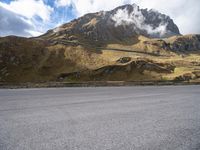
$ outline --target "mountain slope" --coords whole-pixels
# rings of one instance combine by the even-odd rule
[[[71,41],[77,41],[81,42],[81,38],[86,38],[93,41],[106,42],[110,41],[111,42],[115,41],[119,41],[133,37],[137,37],[138,35],[142,35],[148,37],[154,37],[159,38],[168,37],[174,35],[180,35],[178,27],[174,24],[173,20],[169,17],[154,10],[140,9],[137,5],[133,4],[134,5],[127,5],[121,6],[113,10],[104,12],[105,11],[95,13],[87,14],[80,18],[76,19],[69,23],[63,25],[53,30],[48,31],[45,35],[41,36],[45,39],[49,39],[54,40],[63,39]]]
[[[191,35],[181,36],[178,28],[169,17],[154,10],[140,9],[135,5],[124,5],[110,11],[104,12],[100,12],[89,14],[49,31],[45,34],[39,37],[33,38],[23,38],[11,36],[0,38],[0,82],[35,82],[64,81],[69,82],[92,81],[140,81],[176,80],[180,81],[189,80],[200,81],[200,35]]]

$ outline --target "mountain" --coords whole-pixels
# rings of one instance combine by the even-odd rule
[[[74,20],[71,22],[63,25],[55,29],[48,31],[45,35],[41,36],[46,39],[50,39],[54,40],[62,39],[64,38],[68,40],[77,40],[81,41],[81,38],[86,38],[93,41],[109,41],[111,42],[116,41],[120,41],[126,38],[126,39],[140,35],[148,37],[160,38],[169,37],[173,35],[181,35],[178,28],[170,17],[160,13],[154,10],[140,9],[138,5],[132,4],[134,5],[127,5],[121,6],[113,10],[109,11],[105,11],[94,13],[84,15],[84,16]]]
[[[200,35],[181,35],[177,26],[170,17],[153,10],[141,9],[136,5],[132,5],[126,5],[118,7],[113,10],[87,14],[81,17],[47,32],[42,36],[31,38],[23,38],[14,36],[0,37],[0,82],[4,83],[43,82],[55,81],[60,82],[104,81],[164,81],[168,80],[175,81],[183,81],[200,82]]]

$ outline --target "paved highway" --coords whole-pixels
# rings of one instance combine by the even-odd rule
[[[0,150],[200,150],[200,86],[163,86],[159,87],[155,86],[139,86],[137,87],[109,87],[87,88],[69,88],[23,89],[0,89]]]

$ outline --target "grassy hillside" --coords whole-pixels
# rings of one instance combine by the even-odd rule
[[[10,37],[0,38],[0,82],[30,82],[67,81],[71,82],[90,81],[140,81],[151,80],[155,81],[159,80],[194,81],[199,81],[200,77],[200,52],[198,49],[198,36],[194,35],[190,35],[186,36],[178,36],[167,39],[151,39],[141,36],[114,42],[110,41],[106,43],[102,43],[88,40],[83,38],[82,40],[78,41],[74,40],[68,41],[61,38],[61,40],[45,40],[42,38],[34,38],[29,39],[16,37]]]

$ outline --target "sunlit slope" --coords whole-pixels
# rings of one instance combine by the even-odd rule
[[[0,77],[1,82],[32,82],[55,81],[67,81],[71,82],[80,81],[106,81],[110,80],[117,81],[136,81],[151,80],[155,81],[160,80],[199,80],[200,72],[200,58],[198,41],[199,35],[188,35],[186,36],[178,36],[166,39],[151,39],[141,36],[140,36],[132,42],[130,38],[128,42],[127,41],[98,46],[86,43],[76,45],[68,43],[69,44],[61,43],[53,44],[41,39],[28,39],[16,37],[8,37],[0,39]],[[185,47],[177,47],[185,44],[186,43],[190,44]]]
[[[200,35],[191,35],[181,36],[177,26],[170,17],[166,15],[153,10],[141,9],[136,4],[120,6],[112,10],[87,14],[70,22],[53,29],[42,35],[34,38],[8,37],[0,38],[0,82],[47,82],[51,81],[68,82],[95,81],[161,81],[165,80],[182,81],[199,81],[200,71]]]

